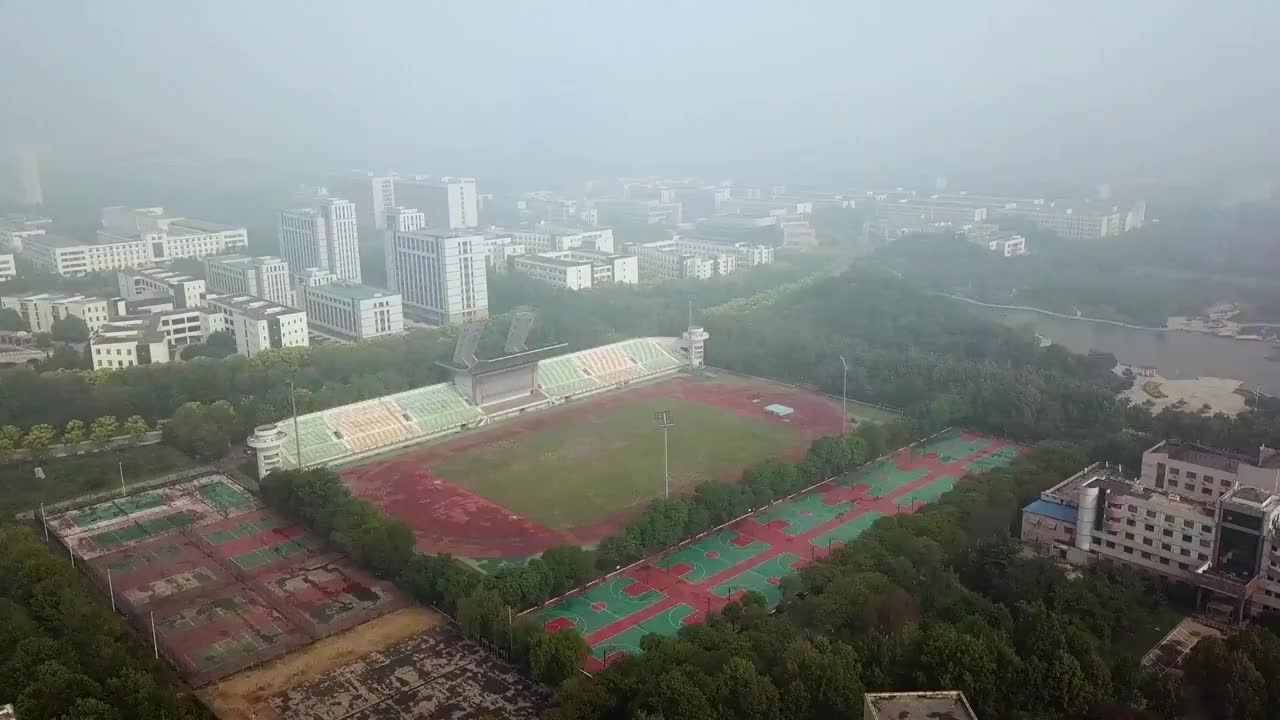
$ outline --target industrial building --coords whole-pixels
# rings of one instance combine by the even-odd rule
[[[1264,445],[1256,458],[1171,439],[1145,451],[1140,475],[1135,479],[1124,474],[1121,468],[1096,463],[1050,489],[1023,510],[1021,536],[1024,542],[1046,555],[1077,565],[1102,560],[1125,564],[1195,587],[1201,608],[1230,622],[1238,622],[1251,612],[1280,608],[1280,551],[1275,536],[1280,527],[1280,454]]]

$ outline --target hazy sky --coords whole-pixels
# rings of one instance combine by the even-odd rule
[[[747,1],[433,2],[234,0],[0,0],[1,141],[39,140],[64,156],[171,159],[174,163],[252,157],[262,165],[379,166],[458,173],[526,175],[584,172],[778,173],[785,177],[879,167],[965,173],[1046,166],[1064,172],[1137,174],[1275,163],[1280,122],[1280,3],[1267,0],[1168,0],[1059,3],[979,0],[937,2]]]

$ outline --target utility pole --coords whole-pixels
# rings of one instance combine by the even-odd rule
[[[112,573],[109,567],[107,569],[107,576],[109,588],[109,593],[113,612],[116,612],[116,602],[114,594]]]
[[[126,496],[127,492],[123,470],[123,461],[118,461],[119,476],[121,484],[122,492],[122,497]]]
[[[297,412],[295,384],[293,379],[287,380],[290,390],[291,404],[293,419],[295,442],[295,451],[296,469],[301,470],[303,466],[300,438],[298,413]]]
[[[664,463],[665,497],[669,499],[670,493],[670,487],[669,452],[668,433],[670,428],[676,425],[671,419],[669,410],[663,410],[654,413],[654,417],[657,424],[663,431],[664,445]]]
[[[45,511],[43,502],[41,500],[40,507],[40,512],[42,523],[44,527],[44,532],[46,543],[48,543],[49,539],[49,533],[47,521],[47,517]]]
[[[849,431],[848,424],[847,399],[847,376],[849,368],[846,358],[842,355],[839,356],[843,367],[842,398],[842,410],[843,416],[842,425],[843,431],[846,435]]]

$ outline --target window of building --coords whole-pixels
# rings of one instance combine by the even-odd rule
[[[1124,546],[1123,551],[1128,554],[1133,554],[1133,548],[1129,546]]]
[[[1184,526],[1188,528],[1193,529],[1195,528],[1195,524],[1194,521],[1190,520],[1184,520]]]
[[[1142,543],[1147,546],[1153,546],[1153,540],[1149,538],[1142,538]]]
[[[1211,488],[1207,486],[1203,488],[1202,488],[1201,492],[1205,495],[1212,495],[1212,488]]]
[[[1116,543],[1112,541],[1105,541],[1105,546],[1110,549],[1114,549],[1116,547]]]
[[[1127,540],[1134,540],[1135,538],[1134,534],[1132,533],[1126,532],[1124,535]]]
[[[1181,555],[1189,557],[1191,553],[1190,554],[1190,550],[1183,548],[1185,549],[1180,549],[1180,553]]]
[[[1131,527],[1135,527],[1136,526],[1136,522],[1135,520],[1130,518],[1126,520],[1126,524]]]
[[[1175,477],[1180,476],[1181,472],[1179,468],[1170,468],[1168,474]]]
[[[1128,507],[1129,512],[1137,513],[1137,509],[1136,505],[1130,504]]]
[[[1162,543],[1161,548],[1166,551],[1171,551],[1172,549],[1171,545],[1167,543]]]
[[[1186,543],[1188,543],[1192,542],[1192,536],[1184,534],[1183,536],[1182,534],[1182,541]]]
[[[1208,559],[1208,556],[1204,553],[1198,553],[1198,558],[1200,561],[1204,561]]]
[[[1168,483],[1169,487],[1174,489],[1178,489],[1179,487],[1179,482],[1170,480]]]
[[[1192,480],[1194,480],[1198,478],[1198,477],[1197,473],[1189,471],[1186,474],[1187,479]]]
[[[1152,510],[1146,510],[1146,517],[1150,518],[1154,518],[1158,516],[1157,515],[1156,511]]]
[[[1155,526],[1151,524],[1146,524],[1145,523],[1144,528],[1147,532],[1154,532],[1155,530]]]
[[[1167,558],[1161,557],[1159,559],[1160,564],[1164,565],[1168,565],[1171,563],[1170,562]]]
[[[1177,564],[1180,570],[1181,570],[1185,571],[1189,569],[1189,565],[1185,563],[1181,562],[1177,563]]]
[[[1167,529],[1163,529],[1162,533],[1164,537],[1171,537],[1173,536],[1173,532],[1169,529],[1165,528]]]
[[[1150,553],[1146,552],[1142,552],[1141,557],[1145,560],[1150,560],[1152,557]]]

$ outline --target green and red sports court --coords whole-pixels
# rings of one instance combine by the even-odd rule
[[[830,480],[796,497],[772,505],[727,527],[699,536],[638,565],[533,610],[548,630],[573,628],[582,633],[591,649],[587,670],[598,670],[621,655],[640,652],[640,638],[651,633],[673,636],[682,626],[703,621],[704,616],[751,590],[761,593],[772,607],[781,601],[781,578],[855,538],[881,516],[914,511],[939,498],[963,476],[1009,464],[1023,449],[1007,442],[973,433],[951,432],[871,464],[850,475]]]

